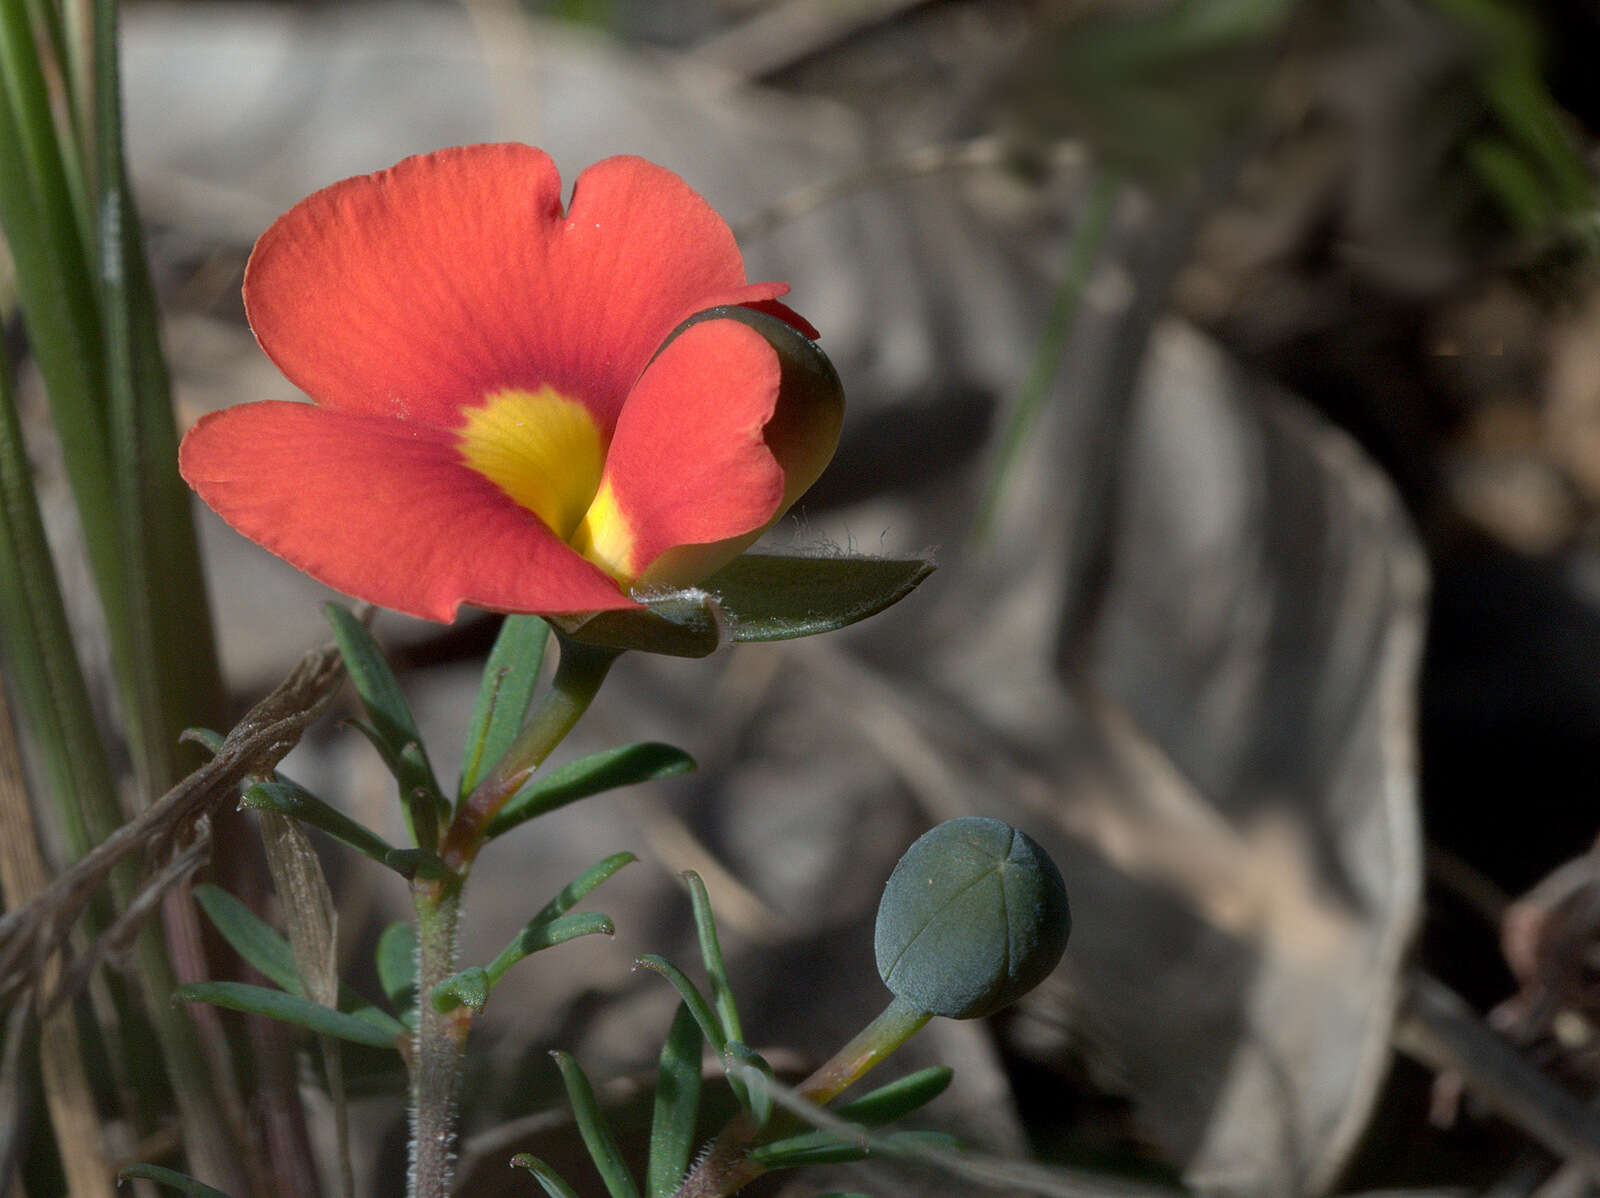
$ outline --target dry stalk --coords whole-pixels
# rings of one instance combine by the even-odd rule
[[[41,894],[0,920],[0,1006],[41,981],[46,961],[65,950],[67,939],[88,904],[120,863],[133,857],[144,864],[147,882],[82,962],[76,962],[50,994],[38,996],[42,1015],[73,996],[87,983],[95,960],[124,941],[135,926],[155,909],[162,894],[188,876],[204,860],[206,817],[226,803],[235,802],[240,782],[249,775],[269,773],[295,745],[331,697],[344,672],[336,648],[327,646],[306,655],[281,685],[254,706],[226,737],[213,757],[57,877]]]

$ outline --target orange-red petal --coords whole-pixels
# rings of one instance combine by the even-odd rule
[[[772,518],[785,494],[784,472],[763,439],[763,429],[773,414],[781,380],[779,359],[765,338],[745,324],[726,318],[694,324],[669,343],[649,366],[623,407],[608,454],[597,508],[609,507],[602,516],[618,525],[613,534],[590,528],[611,566],[625,578],[637,578],[664,552],[675,547],[722,541],[762,527]]]
[[[459,410],[498,390],[547,386],[584,402],[608,432],[630,388],[668,332],[693,312],[724,303],[764,303],[788,291],[782,283],[746,284],[741,255],[725,222],[675,174],[637,158],[612,158],[582,172],[568,214],[561,210],[559,176],[548,155],[529,146],[510,144],[463,147],[407,159],[385,171],[337,183],[297,204],[261,236],[244,279],[247,312],[261,345],[291,380],[326,407],[447,427],[459,424]]]
[[[408,614],[448,622],[463,602],[497,610],[559,614],[623,608],[635,605],[605,574],[564,545],[540,520],[462,462],[452,438],[438,431],[389,419],[295,403],[253,403],[211,414],[197,423],[182,442],[179,467],[188,483],[235,529],[336,590]]]

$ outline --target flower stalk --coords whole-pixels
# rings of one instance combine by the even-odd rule
[[[448,872],[443,877],[418,875],[411,886],[418,931],[417,990],[418,1022],[411,1057],[411,1147],[410,1198],[446,1198],[453,1165],[457,1090],[474,1011],[463,1003],[441,1012],[432,1002],[432,992],[455,972],[460,904],[465,883],[492,820],[578,722],[596,696],[620,650],[594,647],[561,635],[559,663],[549,691],[503,757],[463,799],[446,832],[440,851]]]

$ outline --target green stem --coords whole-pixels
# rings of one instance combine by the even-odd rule
[[[418,1023],[412,1062],[410,1126],[411,1148],[409,1198],[447,1198],[452,1171],[457,1089],[472,1012],[464,1005],[442,1014],[429,999],[433,989],[454,972],[461,887],[460,879],[419,879],[412,887],[418,927],[417,998]]]
[[[589,707],[620,651],[598,648],[562,637],[559,664],[549,692],[502,758],[463,800],[444,838],[440,853],[451,872],[447,878],[417,877],[412,888],[418,931],[417,995],[418,1023],[412,1053],[410,1198],[444,1198],[448,1193],[455,1133],[456,1093],[473,1012],[463,1004],[441,1013],[430,1000],[434,989],[455,972],[456,936],[462,887],[494,816],[563,739]]]
[[[931,1015],[896,996],[873,1021],[797,1087],[798,1093],[819,1106],[826,1105],[902,1045],[931,1019]]]
[[[727,1198],[761,1175],[766,1168],[750,1156],[751,1148],[789,1136],[803,1125],[802,1119],[790,1112],[779,1112],[763,1128],[743,1111],[723,1129],[673,1198]],[[904,1043],[931,1019],[931,1015],[895,996],[885,1010],[797,1087],[798,1094],[819,1106],[826,1105]]]
[[[447,833],[440,853],[450,869],[464,875],[468,873],[493,818],[570,731],[591,703],[621,650],[589,645],[557,633],[560,644],[560,660],[551,689],[503,757],[462,802]]]

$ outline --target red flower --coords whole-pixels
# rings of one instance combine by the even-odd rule
[[[691,316],[724,305],[744,305],[816,334],[777,300],[785,283],[750,284],[728,225],[676,175],[637,158],[610,158],[583,172],[563,213],[556,167],[542,151],[519,145],[480,145],[411,158],[386,171],[342,181],[300,202],[261,236],[244,275],[245,308],[261,347],[316,403],[255,402],[208,415],[190,430],[179,452],[183,477],[235,529],[335,589],[395,610],[447,622],[463,602],[503,611],[570,614],[635,606],[628,587],[691,583],[737,554],[794,502],[832,456],[842,413],[838,404],[793,401],[774,345],[746,320],[714,315],[677,329]]]

